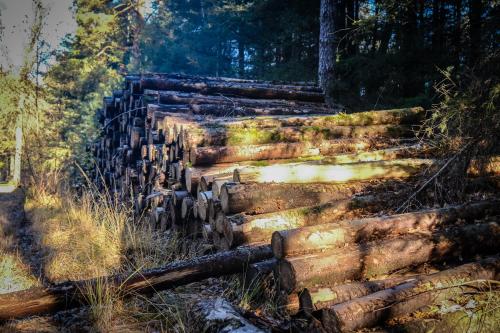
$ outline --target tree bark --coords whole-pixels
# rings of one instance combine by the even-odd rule
[[[442,271],[431,275],[418,277],[411,281],[333,306],[318,313],[325,328],[331,332],[339,332],[356,331],[360,329],[372,327],[399,316],[412,313],[423,307],[435,304],[465,292],[475,292],[479,289],[488,288],[484,280],[497,280],[500,269],[500,260],[497,256],[477,262],[462,265],[452,269]]]
[[[222,163],[231,163],[251,161],[303,158],[326,155],[332,155],[365,151],[371,149],[385,148],[400,144],[394,140],[378,140],[362,138],[356,139],[341,139],[324,141],[320,143],[308,142],[278,143],[259,145],[231,146],[221,146],[191,147],[189,155],[189,161],[192,166],[201,166]],[[391,154],[395,157],[404,157],[404,153],[400,155],[396,151],[388,152],[378,152],[379,157],[375,157],[370,151],[361,155],[357,158],[350,156],[338,156],[333,159],[331,163],[347,163],[339,161],[358,161],[369,160],[369,158],[382,158],[382,155],[387,156],[383,159],[391,159],[386,155]]]
[[[346,199],[359,192],[367,189],[375,183],[371,182],[357,182],[346,184],[293,184],[253,183],[246,184],[226,183],[222,188],[220,198],[223,211],[227,214],[233,214],[244,212],[251,214],[261,214],[301,207],[312,206],[336,200]]]
[[[335,29],[335,24],[334,20],[335,14],[335,0],[321,0],[320,5],[320,24],[319,47],[318,81],[320,86],[325,94],[325,100],[329,105],[333,105],[333,99],[331,93],[332,86],[334,81],[336,56]]]
[[[257,83],[235,82],[227,83],[222,81],[208,80],[204,79],[198,80],[192,80],[168,78],[148,77],[144,77],[139,80],[140,84],[140,89],[165,90],[174,90],[184,92],[193,92],[211,95],[221,94],[261,99],[279,99],[294,100],[310,102],[324,102],[323,95],[315,90],[317,88],[310,88],[303,86],[281,85],[276,85]]]
[[[320,287],[316,287],[306,288],[300,292],[298,296],[299,306],[299,310],[306,314],[311,314],[315,311],[331,307],[335,305],[368,295],[381,290],[391,288],[397,285],[413,280],[415,277],[405,276],[395,277],[382,280],[376,280],[360,282],[354,282],[346,284],[336,285],[324,285]]]
[[[404,125],[371,125],[367,126],[330,126],[326,127],[308,126],[303,126],[267,128],[238,128],[214,127],[210,126],[197,128],[193,128],[186,132],[183,144],[185,150],[193,147],[210,146],[237,146],[256,145],[273,143],[294,142],[314,142],[318,143],[323,141],[341,138],[366,138],[373,137],[396,138],[407,137],[412,134],[410,128]]]
[[[423,168],[435,165],[435,161],[430,159],[399,159],[391,161],[381,161],[331,165],[323,164],[318,164],[314,162],[307,162],[284,164],[279,164],[262,167],[247,167],[235,169],[233,179],[235,182],[248,183],[252,182],[265,183],[271,182],[280,183],[343,183],[353,181],[359,181],[379,179],[407,178],[415,174]]]
[[[48,287],[39,287],[12,293],[0,294],[0,320],[4,320],[42,314],[81,305],[87,303],[87,297],[85,291],[95,287],[99,284],[113,288],[120,288],[121,295],[132,295],[136,293],[150,293],[160,290],[186,284],[208,278],[244,272],[250,264],[272,258],[272,252],[270,246],[260,246],[251,248],[240,248],[236,250],[204,256],[189,260],[177,261],[160,268],[144,271],[132,276],[128,274],[105,277],[82,281],[76,281],[66,282]]]
[[[494,253],[500,238],[500,229],[497,223],[490,223],[454,228],[428,236],[423,235],[419,236],[414,235],[363,244],[358,244],[322,253],[306,255],[284,259],[280,261],[277,279],[284,291],[289,293],[295,290],[320,284],[342,283],[347,280],[369,279],[389,273],[405,267],[422,264],[428,262],[437,262],[448,259],[470,256],[486,253]]]
[[[224,220],[224,235],[231,246],[238,246],[243,244],[264,241],[269,241],[275,231],[329,223],[342,219],[352,218],[356,216],[358,211],[374,211],[381,206],[381,198],[377,198],[369,196],[355,198],[335,201],[320,205],[279,211],[271,213],[254,215],[248,215],[244,213],[227,216]]]
[[[370,241],[379,238],[389,237],[411,233],[430,233],[443,226],[460,219],[471,221],[478,219],[490,214],[498,214],[500,210],[500,201],[487,201],[470,204],[439,209],[434,209],[402,214],[346,221],[338,223],[330,223],[293,229],[285,228],[279,231],[274,232],[272,236],[272,246],[275,257],[280,258],[324,251],[342,247],[348,244]]]

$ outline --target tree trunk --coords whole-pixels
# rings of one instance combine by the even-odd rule
[[[251,214],[261,214],[301,207],[312,206],[332,201],[345,199],[372,186],[374,183],[364,182],[358,182],[347,184],[293,184],[251,183],[247,184],[227,183],[222,187],[220,198],[223,211],[227,214],[233,214],[244,212]]]
[[[260,246],[251,248],[240,248],[236,250],[203,256],[191,260],[177,261],[160,268],[144,271],[132,276],[130,274],[118,275],[82,281],[66,282],[45,288],[39,287],[12,293],[0,294],[0,320],[4,320],[42,314],[72,307],[87,303],[88,296],[84,292],[98,286],[98,284],[112,288],[120,288],[121,295],[132,295],[136,293],[150,293],[160,290],[186,284],[208,278],[244,272],[250,264],[272,258],[272,252],[270,246]]]
[[[422,264],[428,262],[437,262],[448,259],[469,256],[482,253],[494,253],[500,238],[500,231],[497,223],[489,223],[455,228],[428,236],[410,236],[363,244],[358,244],[324,253],[312,254],[284,259],[280,261],[277,279],[284,291],[289,293],[295,290],[320,284],[342,283],[347,280],[354,280],[374,278],[409,266]]]
[[[339,332],[356,331],[363,328],[374,327],[388,320],[417,311],[423,307],[432,305],[466,292],[475,292],[479,289],[489,288],[483,280],[497,280],[500,269],[500,260],[497,256],[477,262],[467,264],[426,276],[418,277],[411,281],[333,306],[318,313],[325,328],[332,332]]]
[[[429,210],[403,214],[346,221],[338,223],[331,223],[292,229],[287,228],[273,233],[272,238],[272,246],[275,257],[280,258],[324,251],[342,247],[348,244],[368,241],[382,237],[388,237],[411,233],[429,233],[458,219],[469,220],[479,219],[489,214],[498,214],[500,210],[499,201],[486,202],[488,201],[446,208]]]
[[[327,104],[333,105],[333,100],[331,91],[335,77],[336,48],[335,37],[335,24],[334,20],[335,12],[335,0],[321,0],[320,5],[320,24],[319,47],[318,83],[323,90]]]

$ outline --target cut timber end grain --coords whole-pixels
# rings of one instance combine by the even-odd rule
[[[230,183],[224,184],[221,190],[220,198],[223,211],[227,214],[234,214],[242,212],[250,214],[260,214],[301,207],[312,206],[332,201],[345,199],[366,189],[374,183],[368,182],[356,182],[347,184],[289,184],[267,183],[250,183],[246,184]]]
[[[272,233],[272,246],[274,255],[278,258],[328,250],[345,246],[347,244],[369,241],[378,238],[382,238],[410,233],[420,232],[427,233],[432,232],[437,228],[459,219],[475,220],[489,214],[498,214],[500,210],[500,202],[496,201],[481,202],[439,209],[434,209],[396,215],[370,218],[323,224],[293,229],[288,228]]]
[[[234,170],[233,181],[244,183],[253,182],[264,183],[268,182],[285,183],[342,183],[352,181],[359,181],[375,179],[406,178],[412,176],[423,167],[433,165],[436,161],[427,159],[403,159],[399,160],[367,162],[331,165],[323,164],[318,164],[314,162],[306,162],[274,165],[261,167],[247,167]]]
[[[428,262],[438,262],[446,259],[485,253],[491,253],[497,250],[497,245],[500,240],[500,229],[496,223],[488,223],[454,228],[428,236],[417,236],[413,235],[400,238],[354,245],[321,253],[311,254],[288,258],[280,260],[276,278],[280,281],[280,288],[289,293],[298,289],[322,284],[341,283],[347,280],[367,279],[389,273],[405,267],[422,264]]]
[[[208,219],[208,211],[209,203],[212,199],[212,192],[210,191],[205,191],[199,193],[197,201],[198,203],[198,217],[203,221],[207,221]]]
[[[479,289],[488,287],[484,280],[495,280],[500,270],[500,260],[497,256],[474,263],[467,264],[426,276],[419,277],[412,281],[390,288],[386,289],[321,310],[316,315],[321,318],[322,324],[329,332],[339,332],[356,331],[360,329],[372,327],[382,324],[388,320],[414,312],[423,307],[439,303],[449,298],[465,292],[475,292]]]

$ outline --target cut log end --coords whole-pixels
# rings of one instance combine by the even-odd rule
[[[280,231],[277,231],[272,234],[271,244],[274,256],[279,259],[283,259],[283,246],[284,238],[281,234]]]
[[[279,282],[279,288],[286,292],[291,293],[296,287],[296,283],[295,272],[293,266],[287,261],[280,260],[277,267],[277,279]]]

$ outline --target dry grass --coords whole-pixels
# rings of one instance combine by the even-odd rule
[[[37,279],[31,274],[29,268],[23,263],[18,254],[13,254],[0,250],[0,294],[17,291],[30,288],[38,285],[39,283]]]
[[[105,192],[99,192],[93,189],[86,189],[78,197],[67,191],[52,192],[38,189],[29,191],[25,207],[28,217],[32,223],[32,229],[37,244],[42,254],[44,276],[52,281],[78,280],[104,276],[115,273],[128,273],[133,274],[143,269],[159,267],[175,260],[190,258],[199,255],[200,245],[193,242],[187,243],[176,233],[162,233],[152,227],[146,219],[133,222],[132,213],[126,204],[118,202]],[[83,287],[89,305],[88,318],[96,330],[101,332],[112,331],[119,325],[132,323],[147,327],[150,322],[160,322],[161,331],[168,331],[174,321],[178,331],[186,331],[184,310],[182,304],[156,295],[156,301],[145,301],[137,302],[137,297],[126,297],[121,291],[106,284],[105,279],[97,279],[97,283]],[[141,307],[130,305],[141,303]]]

